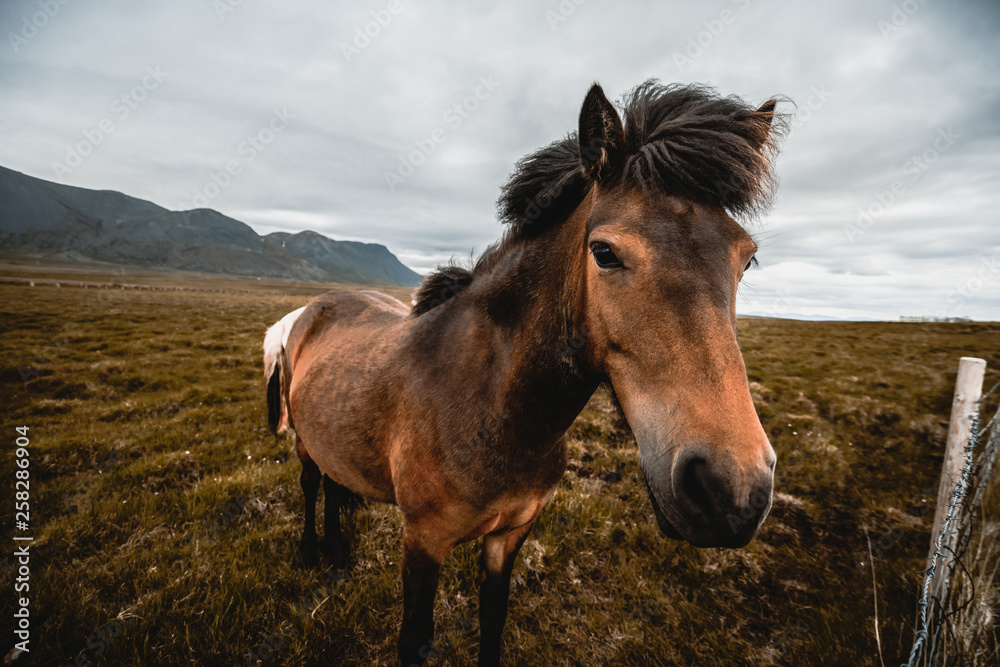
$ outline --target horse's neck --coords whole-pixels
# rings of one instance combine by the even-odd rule
[[[510,434],[530,446],[532,441],[545,442],[561,435],[588,401],[599,381],[585,369],[582,356],[583,264],[586,260],[583,222],[573,218],[515,249],[497,263],[490,275],[481,276],[453,303],[443,303],[437,344],[451,360],[454,386],[471,389],[462,398],[467,409],[478,412],[487,423],[499,421]]]

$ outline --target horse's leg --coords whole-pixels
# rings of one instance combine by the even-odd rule
[[[481,560],[482,571],[480,575],[480,644],[478,662],[479,667],[492,667],[500,664],[501,638],[507,614],[511,574],[516,557],[531,528],[532,522],[502,534],[489,534],[484,536]]]
[[[433,649],[432,643],[434,631],[433,608],[441,565],[449,547],[441,545],[428,546],[416,530],[404,523],[402,566],[403,592],[403,615],[398,644],[398,653],[401,667],[420,667]]]
[[[302,469],[300,480],[305,499],[305,524],[300,546],[300,554],[303,565],[307,567],[314,567],[318,565],[317,547],[318,541],[316,529],[316,505],[320,483],[322,475],[318,467],[308,454],[301,441],[297,439],[297,452],[302,464]]]
[[[347,565],[347,551],[341,531],[340,516],[340,511],[344,498],[349,491],[341,485],[333,481],[330,477],[323,475],[324,500],[325,504],[324,533],[321,544],[322,551],[329,557],[332,566],[337,570]]]

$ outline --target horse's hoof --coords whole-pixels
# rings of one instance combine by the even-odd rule
[[[334,569],[342,569],[346,567],[348,562],[347,552],[343,545],[339,542],[332,542],[325,539],[321,542],[320,547]]]
[[[319,561],[316,544],[311,545],[301,545],[299,549],[301,565],[305,568],[315,568],[319,566]]]

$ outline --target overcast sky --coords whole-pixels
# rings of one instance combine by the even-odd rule
[[[741,0],[690,3],[594,0],[486,3],[394,0],[347,3],[247,0],[189,0],[180,4],[98,0],[4,0],[0,5],[0,164],[43,179],[89,188],[118,190],[176,210],[208,206],[252,225],[258,232],[315,230],[335,238],[384,243],[407,265],[422,273],[453,257],[476,254],[502,233],[493,211],[498,192],[517,158],[573,130],[588,86],[596,79],[614,100],[644,79],[705,83],[758,104],[777,93],[795,101],[783,109],[797,115],[778,161],[781,189],[773,210],[755,226],[761,266],[746,275],[740,312],[884,318],[918,314],[1000,319],[1000,2],[858,0],[822,3]]]

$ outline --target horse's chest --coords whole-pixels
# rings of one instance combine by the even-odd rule
[[[502,451],[487,452],[474,461],[459,468],[466,470],[470,493],[476,497],[480,504],[485,505],[498,498],[519,497],[534,497],[540,494],[546,494],[557,485],[565,471],[567,463],[565,439],[560,437],[557,441],[538,447],[512,448]]]

